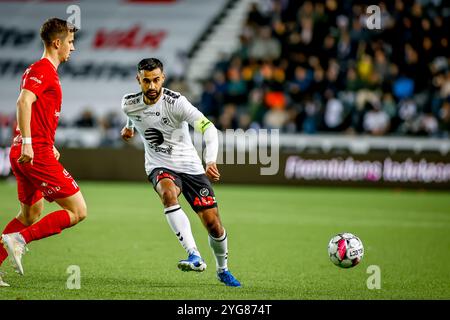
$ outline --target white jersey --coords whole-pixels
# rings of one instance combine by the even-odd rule
[[[148,176],[156,167],[163,167],[177,172],[191,174],[200,174],[205,173],[201,160],[192,142],[189,132],[188,124],[194,127],[194,123],[200,119],[204,118],[203,114],[196,108],[181,94],[162,87],[163,91],[158,101],[152,105],[145,104],[143,100],[143,93],[129,94],[125,95],[122,100],[122,109],[131,121],[135,129],[140,135],[145,147],[145,169]]]

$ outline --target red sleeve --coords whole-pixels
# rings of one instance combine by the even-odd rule
[[[39,67],[33,67],[33,66],[25,71],[22,82],[22,89],[26,89],[29,90],[39,97],[47,86],[47,82],[45,68]]]

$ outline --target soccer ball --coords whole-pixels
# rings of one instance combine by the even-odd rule
[[[328,245],[328,252],[330,260],[337,266],[344,268],[350,268],[356,266],[362,259],[364,254],[364,250],[362,242],[358,237],[350,233],[339,233],[331,239]]]

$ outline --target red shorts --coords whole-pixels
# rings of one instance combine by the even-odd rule
[[[33,165],[29,163],[20,164],[16,161],[20,158],[21,152],[21,145],[16,145],[11,148],[10,157],[11,167],[17,181],[18,197],[19,201],[30,206],[44,197],[47,201],[51,202],[57,199],[65,198],[75,194],[80,190],[77,184],[73,178],[55,158],[52,151],[45,150],[45,151],[38,150],[34,151]]]

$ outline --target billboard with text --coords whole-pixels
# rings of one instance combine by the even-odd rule
[[[114,0],[110,1],[0,1],[0,9],[0,90],[0,113],[14,112],[21,76],[28,65],[42,57],[42,45],[39,35],[39,28],[45,20],[51,17],[63,18],[80,25],[80,31],[76,34],[75,46],[76,50],[71,56],[71,60],[61,66],[59,70],[63,91],[62,118],[69,118],[80,114],[82,108],[89,107],[100,115],[112,110],[120,111],[120,101],[124,94],[138,91],[139,88],[135,79],[137,63],[144,57],[159,57],[165,65],[165,70],[168,75],[177,74],[184,66],[178,57],[180,52],[187,52],[223,7],[225,0],[129,1]],[[41,10],[36,10],[37,4]]]

